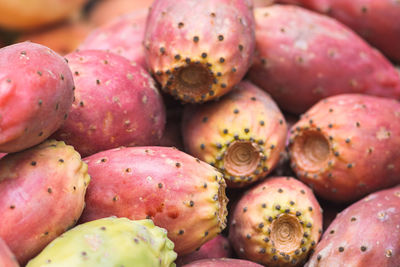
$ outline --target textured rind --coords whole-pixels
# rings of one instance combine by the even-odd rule
[[[178,267],[189,263],[203,259],[222,258],[229,258],[232,253],[231,247],[228,239],[221,235],[219,235],[207,242],[203,245],[196,251],[186,255],[177,258],[176,262]]]
[[[381,51],[394,61],[400,62],[400,51],[398,48],[400,44],[400,27],[399,23],[394,23],[400,16],[400,2],[396,0],[354,0],[350,1],[346,0],[295,0],[296,4],[300,4],[308,8],[325,14],[334,18],[348,26],[369,42],[375,47]],[[294,1],[280,0],[279,2],[285,3]]]
[[[395,100],[371,96],[354,94],[345,94],[327,98],[319,102],[306,112],[300,121],[291,128],[291,143],[290,148],[292,169],[296,172],[298,178],[313,188],[316,194],[325,199],[336,202],[348,202],[357,200],[369,193],[395,185],[400,182],[400,151],[396,148],[400,147],[400,103]],[[329,144],[330,149],[328,159],[318,168],[303,167],[299,162],[300,153],[295,155],[293,145],[297,137],[309,132],[316,132],[325,137]]]
[[[0,152],[16,152],[36,145],[43,141],[58,129],[67,117],[73,100],[73,95],[74,83],[71,71],[63,58],[48,48],[38,44],[28,42],[24,42],[1,48],[0,51]]]
[[[254,18],[252,4],[250,0],[205,0],[201,1],[191,0],[156,0],[153,4],[147,22],[145,37],[146,58],[148,66],[155,75],[164,90],[185,102],[202,102],[217,98],[225,94],[242,79],[250,66],[255,47]],[[169,74],[174,73],[176,68],[182,68],[197,63],[205,67],[213,78],[207,92],[194,92],[192,96],[186,95],[185,92],[181,92],[169,85],[176,77]]]
[[[84,157],[105,150],[122,146],[154,145],[158,143],[164,131],[166,116],[162,98],[155,86],[155,82],[145,69],[129,62],[126,58],[109,52],[96,50],[85,50],[66,55],[74,76],[76,86],[74,103],[73,103],[69,118],[53,137],[60,139],[73,146]]]
[[[48,27],[39,31],[24,33],[18,37],[16,42],[30,41],[36,43],[41,44],[51,49],[61,55],[65,55],[74,51],[86,37],[89,33],[91,31],[92,27],[83,21],[72,21],[61,24],[57,24],[51,27]]]
[[[3,267],[19,267],[19,266],[18,262],[15,257],[10,250],[5,242],[0,238],[0,266]]]
[[[50,242],[77,222],[84,208],[84,197],[90,177],[87,173],[87,165],[81,159],[80,155],[70,146],[66,146],[64,142],[50,140],[44,142],[37,146],[21,152],[9,154],[0,160],[0,212],[1,216],[0,235],[8,245],[22,265],[37,254]]]
[[[235,187],[244,186],[254,182],[266,176],[277,164],[279,160],[280,154],[284,150],[287,131],[285,119],[278,107],[269,95],[248,81],[242,81],[232,91],[217,102],[212,102],[196,106],[188,106],[184,113],[182,130],[185,148],[188,153],[217,167],[223,173],[229,187]],[[224,167],[224,156],[228,146],[236,140],[251,141],[261,150],[262,159],[260,166],[259,165],[253,174],[242,177],[230,174]]]
[[[300,266],[306,259],[312,248],[314,248],[322,233],[322,211],[318,202],[310,189],[301,182],[293,178],[287,177],[272,177],[248,190],[233,208],[230,220],[229,237],[230,242],[239,257],[260,263],[267,266]],[[297,249],[289,254],[282,253],[273,243],[271,235],[271,222],[284,214],[296,217],[303,222],[302,229],[308,235],[302,237],[304,244],[300,245],[300,241]],[[300,211],[300,215],[295,214]],[[288,255],[289,259],[284,258]],[[299,248],[305,248],[305,251]],[[275,255],[276,259],[272,259]],[[292,205],[290,201],[294,202]]]
[[[305,111],[319,100],[329,96],[346,93],[359,93],[400,99],[400,79],[391,63],[378,51],[374,49],[348,28],[335,20],[326,16],[295,6],[288,6],[274,5],[270,7],[255,9],[257,46],[257,50],[253,66],[249,72],[249,79],[271,94],[282,109],[294,113],[299,114]]]
[[[168,237],[175,243],[175,250],[180,256],[192,252],[206,242],[214,237],[225,228],[227,213],[226,209],[225,182],[220,173],[214,168],[194,158],[187,154],[172,148],[158,147],[131,147],[129,148],[120,148],[101,152],[84,159],[87,163],[92,180],[86,196],[86,207],[80,219],[84,222],[113,215],[137,220],[147,218],[152,219],[156,225],[168,230]]]
[[[1,16],[0,17],[0,27],[10,30],[28,30],[40,28],[41,26],[48,25],[66,18],[72,14],[75,11],[79,10],[88,0],[71,0],[65,1],[43,0],[27,0],[23,1],[7,0],[2,0],[0,3]]]
[[[400,187],[395,187],[390,189],[379,191],[368,196],[350,206],[338,215],[324,234],[313,255],[305,266],[310,267],[328,267],[341,266],[344,262],[347,266],[358,267],[371,266],[394,267],[399,266],[400,258],[400,228],[399,224],[400,220]]]
[[[144,220],[132,221],[126,218],[115,218],[109,217],[79,225],[65,233],[51,243],[35,258],[28,263],[27,267],[53,266],[62,267],[81,267],[94,266],[103,267],[114,266],[137,267],[175,267],[174,261],[176,258],[176,254],[173,250],[174,244],[168,239],[166,230],[158,227],[150,220]]]
[[[119,17],[96,29],[80,44],[79,49],[82,50],[88,50],[93,49],[104,50],[118,54],[143,67],[146,67],[145,57],[145,53],[143,45],[144,34],[148,10],[146,9],[142,9]]]
[[[183,266],[184,267],[261,267],[262,265],[249,261],[245,260],[226,258],[222,258],[218,259],[208,259],[196,261]]]

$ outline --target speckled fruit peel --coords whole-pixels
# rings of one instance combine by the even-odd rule
[[[400,51],[398,48],[400,44],[400,27],[399,23],[394,23],[400,16],[400,2],[396,0],[355,0],[351,1],[345,0],[296,0],[297,3],[315,11],[328,15],[343,23],[352,29],[391,59],[400,63]],[[282,0],[279,2],[288,2]]]
[[[184,267],[261,267],[262,265],[249,261],[245,260],[226,258],[222,258],[218,259],[208,259],[196,261],[183,266]]]
[[[269,95],[249,82],[243,81],[219,101],[196,106],[188,106],[184,113],[182,130],[185,147],[188,153],[217,167],[223,174],[229,186],[236,187],[244,186],[254,182],[266,176],[278,164],[280,153],[284,150],[287,131],[287,127],[282,113]]]
[[[158,143],[163,133],[166,119],[164,104],[153,79],[142,67],[133,64],[121,56],[104,51],[94,50],[87,50],[66,55],[74,77],[76,86],[74,102],[68,119],[54,137],[71,145],[84,157],[101,151],[122,146],[154,145]]]
[[[394,267],[399,266],[400,258],[400,229],[399,225],[400,217],[400,187],[396,187],[390,189],[379,191],[369,195],[350,206],[340,213],[325,232],[313,255],[305,266],[310,267],[326,267],[339,266],[344,263],[347,266],[360,267],[371,266]]]
[[[48,48],[38,44],[27,42],[23,42],[0,49],[0,152],[16,152],[33,146],[42,142],[58,129],[67,117],[73,101],[73,95],[74,83],[71,71],[63,58]]]
[[[142,10],[136,11],[117,18],[96,29],[80,44],[79,49],[82,50],[86,50],[95,49],[109,51],[118,54],[143,67],[146,67],[145,58],[145,53],[143,45],[144,33],[148,12],[147,8]]]
[[[358,93],[400,99],[400,79],[393,66],[380,52],[373,48],[351,30],[335,20],[326,16],[295,6],[272,5],[272,6],[255,10],[256,25],[257,47],[254,63],[249,73],[249,79],[272,95],[282,109],[295,114],[299,114],[305,111],[318,101],[329,96],[346,93]]]
[[[227,237],[219,235],[204,244],[196,251],[186,255],[177,258],[176,262],[178,267],[189,263],[203,259],[222,258],[228,258],[232,255],[232,250],[229,241]]]
[[[90,177],[87,173],[87,166],[81,159],[80,155],[70,146],[66,146],[64,142],[48,140],[35,147],[16,153],[9,154],[0,160],[0,212],[1,216],[0,235],[4,240],[22,265],[42,250],[47,244],[67,230],[77,222],[84,208],[84,197]]]
[[[158,227],[150,220],[144,220],[132,221],[126,218],[116,218],[110,217],[93,221],[80,225],[68,231],[48,245],[39,255],[28,263],[27,267],[55,266],[60,267],[83,267],[94,266],[103,267],[114,266],[137,267],[175,267],[174,261],[176,258],[176,254],[173,250],[174,244],[168,239],[166,230]]]
[[[302,266],[307,259],[308,256],[319,240],[322,232],[322,211],[310,188],[294,178],[286,177],[273,177],[253,187],[246,192],[234,208],[232,214],[229,232],[229,239],[238,256],[264,265],[273,267],[278,266]]]
[[[87,163],[92,180],[86,196],[86,206],[81,219],[84,222],[113,215],[137,220],[147,218],[152,219],[157,226],[164,228],[168,231],[168,237],[175,243],[175,251],[180,255],[189,254],[225,229],[227,212],[226,208],[227,200],[225,193],[225,182],[221,174],[213,167],[183,152],[172,148],[160,147],[131,147],[129,148],[120,148],[101,152],[84,159]]]
[[[145,37],[145,47],[148,66],[161,84],[164,91],[168,92],[184,102],[202,102],[217,98],[227,93],[242,79],[250,66],[255,47],[254,17],[251,1],[247,0],[155,0],[151,9],[147,22]]]
[[[364,196],[377,190],[396,185],[400,182],[400,152],[398,148],[400,144],[400,103],[395,100],[371,96],[354,94],[345,94],[328,98],[319,102],[306,112],[300,121],[292,127],[290,140],[291,166],[301,180],[313,188],[316,194],[325,199],[336,202],[349,202],[357,200]]]
[[[5,267],[19,267],[18,261],[10,250],[5,242],[0,238],[0,266]]]

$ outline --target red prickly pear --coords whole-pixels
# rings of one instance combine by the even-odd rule
[[[369,266],[392,267],[398,267],[400,262],[400,228],[399,224],[400,220],[400,187],[397,187],[380,191],[372,194],[353,204],[340,213],[325,232],[313,255],[305,267],[324,267],[343,266],[362,267]]]
[[[374,49],[352,31],[345,26],[333,19],[296,6],[273,5],[273,6],[255,10],[258,53],[249,74],[250,80],[271,94],[281,108],[292,113],[299,114],[305,111],[318,101],[329,96],[346,93],[358,93],[400,99],[400,79],[393,66],[381,53]]]
[[[88,50],[93,49],[104,50],[118,54],[136,63],[141,66],[146,67],[145,60],[145,54],[143,44],[144,34],[148,10],[140,10],[115,19],[108,23],[94,30],[82,43],[79,47],[80,50]]]
[[[295,2],[315,11],[323,13],[332,17],[343,23],[352,29],[394,61],[400,62],[400,51],[398,48],[400,44],[400,23],[395,23],[400,16],[400,2],[396,0],[354,0],[350,1],[346,0],[296,0]],[[280,0],[281,3],[292,2],[294,0]]]
[[[187,108],[184,113],[183,134],[186,151],[196,157],[207,162],[221,170],[229,186],[236,187],[248,185],[266,176],[278,164],[280,153],[284,150],[287,131],[285,119],[275,103],[269,95],[249,82],[245,81],[237,85],[234,90],[217,102],[213,102]]]
[[[229,239],[232,245],[239,257],[254,261],[271,267],[278,266],[301,266],[307,258],[310,252],[316,245],[322,233],[322,211],[310,188],[294,178],[286,177],[276,177],[267,180],[248,190],[235,206],[232,214],[229,232]]]
[[[0,238],[0,266],[3,267],[19,267],[19,266],[18,262],[15,257],[8,247],[4,241]]]
[[[58,129],[67,117],[72,104],[74,84],[71,71],[63,58],[48,48],[38,44],[28,42],[24,42],[1,48],[0,51],[0,152],[17,152],[41,143]]]
[[[257,263],[245,260],[226,258],[221,258],[219,259],[208,259],[196,261],[183,266],[184,267],[262,267],[262,265],[257,264]]]
[[[165,110],[162,98],[158,91],[152,78],[142,67],[133,65],[126,58],[109,52],[97,50],[87,50],[66,55],[73,73],[76,85],[75,98],[69,118],[55,135],[56,140],[62,140],[71,145],[83,156],[87,156],[103,150],[124,146],[154,145],[158,143],[163,133],[165,125]]]
[[[84,197],[90,178],[87,172],[87,166],[81,159],[80,155],[70,146],[66,146],[64,142],[50,140],[44,142],[39,145],[21,152],[9,154],[0,160],[0,212],[1,216],[0,235],[4,240],[22,265],[42,250],[45,246],[72,226],[77,222],[84,208]]]
[[[291,128],[290,148],[292,168],[300,179],[314,189],[316,194],[325,199],[335,202],[348,202],[357,200],[369,193],[398,184],[400,180],[400,150],[396,148],[400,147],[400,103],[395,100],[371,96],[354,94],[345,94],[327,98],[319,102],[306,112],[300,121]]]
[[[232,255],[231,247],[227,238],[221,235],[219,235],[207,242],[203,245],[196,251],[186,255],[177,258],[176,263],[178,267],[189,263],[203,259],[222,258],[228,258]]]
[[[181,255],[190,253],[225,229],[227,212],[226,207],[227,199],[225,195],[225,182],[221,174],[209,165],[187,154],[172,148],[160,147],[129,147],[115,149],[101,152],[84,159],[87,163],[92,180],[86,196],[86,206],[81,218],[84,222],[110,216],[125,217],[135,220],[148,218],[153,220],[157,226],[164,228],[168,231],[168,237],[175,243],[175,251]]]
[[[148,17],[145,35],[145,47],[148,66],[161,84],[164,91],[168,92],[184,102],[202,102],[220,97],[232,89],[234,85],[240,82],[250,66],[255,47],[254,18],[250,0],[155,0]]]

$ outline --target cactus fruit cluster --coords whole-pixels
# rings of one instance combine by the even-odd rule
[[[251,0],[154,0],[147,22],[144,41],[148,66],[161,85],[163,90],[185,102],[203,102],[220,97],[232,89],[244,76],[250,66],[255,46],[254,19]]]

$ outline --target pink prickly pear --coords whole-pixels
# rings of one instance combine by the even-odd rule
[[[371,47],[357,35],[345,26],[333,19],[296,6],[288,6],[274,5],[266,8],[260,8],[255,10],[257,40],[257,53],[255,61],[249,73],[250,80],[271,94],[282,109],[294,113],[299,114],[305,111],[318,101],[329,96],[346,93],[359,93],[400,99],[400,79],[391,63],[379,52]]]
[[[294,178],[286,177],[276,177],[267,180],[248,190],[239,201],[232,212],[229,233],[229,238],[232,245],[239,257],[260,263],[271,267],[278,266],[300,266],[307,258],[310,252],[316,245],[322,233],[322,211],[310,188]]]
[[[10,250],[5,242],[0,238],[0,266],[3,267],[19,267],[19,266],[18,262],[13,254]]]
[[[172,148],[160,147],[130,147],[110,150],[101,152],[84,159],[87,163],[92,180],[86,196],[86,206],[81,218],[84,222],[110,216],[125,217],[135,220],[148,218],[153,220],[156,225],[166,229],[169,237],[175,244],[175,251],[181,255],[190,253],[225,229],[227,212],[226,208],[225,183],[221,174],[209,165],[189,155]]]
[[[118,54],[134,62],[143,67],[146,67],[145,58],[145,54],[143,44],[144,34],[148,10],[146,9],[142,9],[117,18],[102,26],[94,30],[81,44],[78,49],[83,50],[88,50],[93,49],[104,50]]]
[[[73,100],[74,83],[71,71],[63,58],[48,48],[38,44],[28,42],[24,42],[1,48],[0,51],[0,152],[16,152],[33,146],[42,142],[58,129],[67,117]]]
[[[243,77],[249,68],[255,47],[254,22],[253,12],[251,1],[247,0],[155,0],[151,9],[147,23],[145,38],[145,47],[148,66],[161,84],[163,89],[185,102],[201,102],[220,97],[232,89]]]
[[[22,265],[37,254],[49,243],[77,222],[84,208],[84,197],[90,178],[87,172],[87,165],[81,161],[80,155],[70,146],[66,146],[64,142],[51,141],[44,142],[39,145],[21,152],[9,154],[0,160],[0,212],[1,216],[0,235],[4,240]]]
[[[357,200],[369,193],[398,184],[400,180],[400,152],[398,148],[400,144],[400,103],[395,100],[365,95],[345,94],[327,98],[319,102],[304,114],[302,118],[291,130],[291,143],[290,148],[292,168],[300,179],[314,189],[316,194],[325,199],[336,202],[348,202]]]
[[[199,260],[188,264],[183,266],[184,267],[262,267],[262,265],[257,264],[257,263],[245,260],[226,258],[221,258],[217,259],[209,259]]]
[[[67,55],[72,72],[73,70],[76,87],[76,95],[69,118],[55,135],[56,139],[62,140],[71,145],[83,156],[87,156],[103,150],[124,146],[152,145],[158,143],[163,133],[165,124],[165,111],[161,96],[158,91],[152,78],[142,67],[133,65],[126,59],[121,56],[104,51],[96,50],[86,50]]]
[[[399,224],[400,218],[400,187],[397,187],[380,191],[372,194],[353,204],[340,213],[325,232],[313,255],[305,267],[322,267],[343,266],[362,267],[369,266],[392,267],[398,267],[400,262],[400,228]]]
[[[213,102],[186,108],[184,115],[183,132],[184,144],[188,153],[217,167],[223,174],[229,185],[237,187],[250,184],[266,176],[278,164],[280,153],[284,150],[287,131],[285,119],[275,103],[269,95],[249,82],[245,81],[238,84],[234,90],[217,102]]]
[[[178,267],[195,261],[203,259],[222,258],[229,258],[232,253],[230,244],[228,239],[221,235],[219,235],[207,242],[203,245],[196,251],[186,255],[177,258],[176,262]]]

